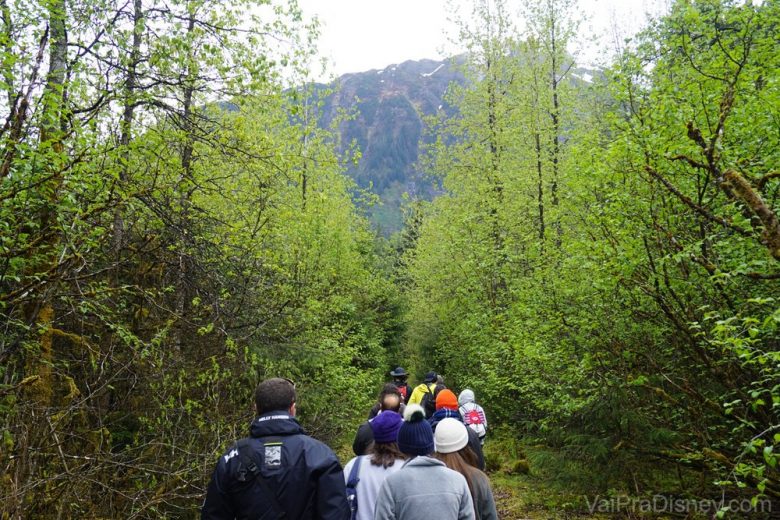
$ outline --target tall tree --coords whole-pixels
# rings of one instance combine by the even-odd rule
[[[291,117],[319,106],[281,81],[289,72],[300,78],[311,57],[314,26],[304,25],[296,3],[133,0],[127,3],[11,0],[3,3],[2,62],[13,67],[15,84],[4,85],[1,107],[9,98],[0,151],[0,311],[4,333],[0,339],[0,419],[2,427],[0,514],[12,517],[143,517],[180,515],[197,507],[213,456],[248,418],[245,397],[261,376],[283,373],[296,378],[309,412],[303,415],[307,427],[325,439],[335,438],[346,429],[353,410],[368,405],[369,396],[340,396],[345,409],[332,411],[335,394],[321,389],[371,385],[381,379],[388,322],[394,320],[391,290],[378,274],[368,226],[351,203],[351,186],[333,149],[331,133]]]

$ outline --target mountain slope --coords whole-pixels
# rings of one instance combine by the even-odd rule
[[[355,144],[362,154],[358,162],[347,170],[360,188],[369,190],[380,197],[380,204],[367,208],[368,214],[381,233],[388,235],[400,229],[403,223],[401,209],[404,192],[415,198],[431,198],[436,194],[433,184],[417,164],[421,143],[433,139],[424,132],[424,117],[440,113],[452,118],[458,111],[445,102],[445,94],[451,83],[463,84],[466,80],[459,67],[465,57],[458,57],[453,60],[441,61],[431,60],[407,61],[381,69],[343,75],[332,85],[318,85],[320,89],[333,91],[323,99],[320,125],[329,127],[341,112],[345,111],[353,116],[339,123],[341,153]],[[604,72],[585,68],[574,68],[568,79],[581,89],[597,76],[602,77]]]
[[[422,60],[416,61],[410,60],[384,69],[343,75],[334,85],[335,91],[325,99],[321,120],[323,126],[331,124],[342,109],[355,116],[339,124],[343,151],[353,143],[358,146],[362,155],[357,165],[351,167],[349,173],[361,188],[368,189],[379,195],[382,203],[369,209],[369,214],[382,233],[388,234],[400,229],[402,223],[400,206],[403,193],[427,198],[433,195],[432,184],[417,167],[420,140],[423,135],[423,118],[441,111],[450,114],[454,111],[442,100],[450,82],[462,83],[465,77],[448,61]]]

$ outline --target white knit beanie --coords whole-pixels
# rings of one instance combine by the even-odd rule
[[[467,445],[468,441],[468,433],[464,424],[456,419],[452,418],[445,418],[437,424],[434,437],[435,447],[435,451],[441,453],[450,453],[458,451]]]

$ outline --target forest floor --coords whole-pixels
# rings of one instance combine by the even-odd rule
[[[616,517],[591,513],[591,505],[595,509],[595,500],[599,497],[589,497],[577,490],[588,488],[573,482],[565,484],[566,479],[562,477],[561,471],[566,471],[567,464],[564,458],[560,459],[555,455],[540,456],[544,451],[525,445],[508,431],[495,431],[485,443],[484,450],[487,473],[491,481],[499,519],[504,520],[544,520],[603,519]],[[550,464],[549,460],[554,460],[555,464]],[[546,465],[543,460],[549,461]]]
[[[486,461],[489,469],[487,473],[491,482],[499,519],[504,520],[651,520],[678,520],[682,518],[689,520],[707,520],[712,518],[712,513],[692,510],[687,514],[667,510],[668,503],[661,501],[656,504],[664,508],[655,512],[651,509],[645,510],[641,507],[656,505],[652,499],[631,497],[613,490],[609,496],[601,496],[581,491],[584,487],[583,482],[574,480],[567,484],[561,473],[555,474],[555,470],[567,473],[564,465],[546,467],[537,463],[546,455],[550,461],[551,453],[525,446],[523,452],[515,452],[517,445],[503,442],[485,449]],[[729,518],[779,518],[768,515],[729,516]],[[593,479],[599,478],[585,470],[577,476]],[[664,495],[657,495],[662,500]]]
[[[590,514],[585,497],[564,493],[550,487],[549,483],[531,475],[510,475],[497,471],[489,474],[497,507],[498,517],[502,520],[554,520],[597,519],[616,518],[601,514]]]

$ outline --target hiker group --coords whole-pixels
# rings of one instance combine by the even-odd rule
[[[384,385],[365,422],[358,428],[353,444],[354,457],[342,469],[336,456],[326,445],[306,435],[296,420],[295,386],[290,380],[276,378],[263,381],[255,390],[255,404],[258,417],[252,423],[251,436],[236,443],[218,461],[209,484],[202,512],[203,519],[271,519],[406,520],[455,519],[496,520],[497,512],[488,478],[485,474],[482,447],[488,429],[484,410],[475,401],[474,391],[465,388],[457,397],[434,371],[426,374],[422,383],[412,389],[407,382],[408,374],[401,366],[390,372],[394,382]]]

